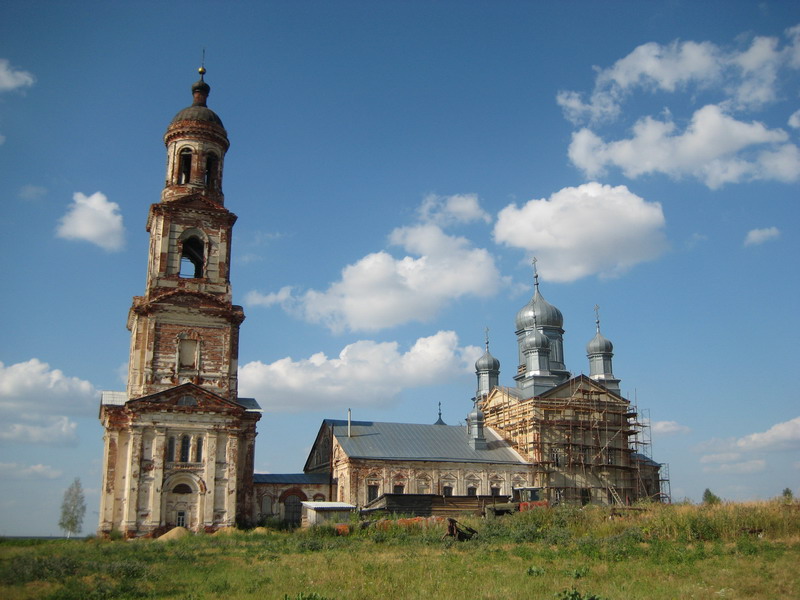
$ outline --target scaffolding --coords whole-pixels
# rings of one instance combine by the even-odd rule
[[[663,472],[660,465],[650,458],[650,440],[649,415],[641,415],[630,402],[593,385],[584,385],[579,378],[571,383],[566,397],[537,397],[521,399],[514,388],[497,388],[481,402],[487,424],[500,433],[522,455],[534,466],[534,485],[542,487],[550,502],[625,505],[643,499],[668,500],[668,470]]]

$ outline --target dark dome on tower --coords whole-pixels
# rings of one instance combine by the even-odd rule
[[[199,70],[200,74],[200,79],[192,85],[191,89],[194,101],[192,105],[182,110],[172,119],[171,123],[175,123],[181,121],[199,121],[212,123],[224,128],[223,124],[219,116],[213,111],[206,106],[206,100],[210,92],[210,87],[204,80],[205,69],[202,66]]]

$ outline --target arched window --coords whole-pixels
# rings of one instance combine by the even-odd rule
[[[190,182],[191,172],[192,152],[190,148],[185,148],[180,151],[179,156],[178,184],[186,184]]]
[[[196,406],[197,402],[195,398],[189,395],[185,395],[180,397],[177,403],[180,406]],[[181,356],[181,366],[185,366],[183,362],[183,356]],[[183,348],[180,349],[183,350]]]
[[[215,154],[209,153],[206,158],[204,181],[206,187],[216,189],[218,186],[218,169],[219,161]]]
[[[316,494],[313,496],[313,500],[316,501],[325,501],[325,495],[323,494]]]
[[[199,436],[196,440],[195,455],[195,462],[202,462],[203,448],[203,438]]]
[[[168,439],[167,453],[165,458],[167,462],[173,462],[175,459],[175,453],[176,441],[174,435]]]
[[[184,240],[182,244],[180,271],[180,277],[187,278],[203,278],[204,256],[204,244],[202,240],[194,235]]]
[[[264,495],[261,500],[261,512],[262,516],[265,515],[272,515],[272,499],[269,495]]]
[[[181,437],[180,458],[180,462],[189,462],[190,446],[190,438],[187,434]]]
[[[192,494],[192,488],[188,484],[182,483],[177,485],[173,488],[172,493],[177,494]]]

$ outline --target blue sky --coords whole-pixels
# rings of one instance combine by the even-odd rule
[[[516,365],[515,314],[532,296],[531,257],[537,256],[542,294],[565,314],[565,362],[574,375],[589,370],[584,348],[594,334],[594,304],[599,304],[602,332],[615,344],[614,369],[624,392],[651,420],[653,458],[670,466],[673,498],[699,500],[706,486],[729,501],[775,497],[787,486],[800,493],[800,397],[793,382],[799,327],[800,5],[793,2],[459,2],[67,3],[10,1],[0,7],[0,186],[5,266],[0,323],[0,535],[55,535],[62,494],[74,477],[80,477],[87,493],[86,533],[95,530],[103,435],[97,419],[99,389],[123,390],[129,339],[125,324],[131,298],[144,292],[148,241],[145,225],[148,206],[158,201],[166,167],[162,135],[174,114],[191,103],[190,88],[205,47],[211,107],[222,117],[232,143],[225,164],[226,205],[239,216],[233,239],[233,297],[246,308],[240,347],[240,395],[256,397],[264,408],[257,444],[257,472],[299,472],[322,418],[342,418],[350,407],[356,419],[433,423],[441,401],[444,421],[455,425],[466,416],[475,387],[474,365],[488,326],[492,353],[501,361],[501,383],[511,385]]]

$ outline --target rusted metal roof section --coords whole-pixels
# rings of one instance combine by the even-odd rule
[[[470,445],[467,427],[460,426],[393,423],[362,421],[352,421],[348,427],[348,421],[328,419],[325,424],[332,428],[338,442],[348,457],[399,460],[439,461],[506,464],[528,464],[514,449],[497,434],[488,428],[484,429],[487,442],[486,448],[474,448]]]

